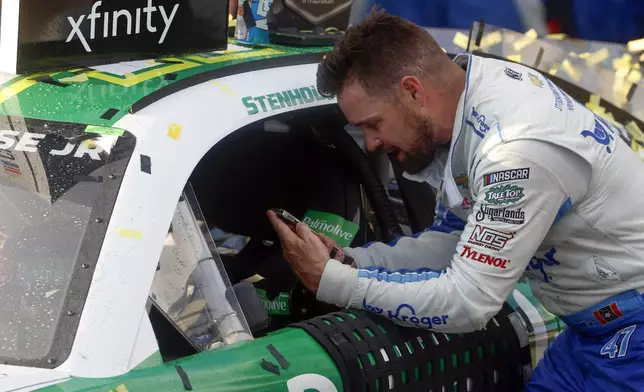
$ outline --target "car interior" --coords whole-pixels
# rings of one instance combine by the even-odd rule
[[[402,170],[382,153],[366,153],[346,129],[346,120],[336,105],[330,105],[286,113],[253,123],[232,133],[213,146],[195,168],[189,180],[208,230],[211,234],[231,284],[235,289],[254,337],[260,337],[293,323],[335,311],[336,307],[317,301],[313,294],[300,285],[282,253],[278,238],[265,215],[270,208],[282,208],[300,219],[309,210],[322,211],[340,216],[360,227],[350,246],[359,247],[373,241],[389,242],[402,235],[408,235],[428,227],[433,222],[434,194],[430,187],[417,184],[402,178]],[[152,305],[149,312],[164,358],[172,359],[189,355],[197,351],[157,307]],[[265,322],[266,316],[249,314],[249,303],[256,300],[240,292],[243,282],[265,291],[269,301],[283,293],[289,293],[289,315],[270,315]]]

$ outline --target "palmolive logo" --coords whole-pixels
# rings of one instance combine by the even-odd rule
[[[472,249],[470,246],[464,246],[461,256],[469,259],[503,269],[507,269],[507,264],[511,262],[511,260],[491,256]]]
[[[151,33],[157,32],[157,27],[154,25],[152,15],[158,10],[163,20],[165,25],[159,41],[159,45],[163,43],[179,8],[180,4],[175,4],[171,12],[168,14],[164,6],[153,6],[153,0],[148,0],[148,5],[143,8],[138,8],[131,12],[126,9],[119,10],[111,12],[99,12],[98,8],[102,5],[102,1],[97,1],[92,5],[91,12],[87,15],[82,15],[76,20],[72,17],[67,17],[72,29],[65,42],[70,42],[76,35],[87,52],[92,52],[91,48],[85,36],[81,30],[81,26],[86,19],[90,23],[89,36],[90,41],[95,39],[97,35],[97,20],[103,18],[103,28],[98,34],[103,33],[99,38],[107,38],[119,36],[119,19],[123,17],[126,22],[126,34],[131,36],[133,28],[133,18],[134,20],[134,34],[137,35],[141,33],[143,23],[147,31]],[[142,14],[146,14],[144,22]]]

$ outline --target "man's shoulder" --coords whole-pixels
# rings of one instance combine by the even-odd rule
[[[523,65],[501,60],[480,57],[480,62],[472,69],[477,73],[470,78],[476,83],[466,102],[464,109],[465,122],[480,138],[491,139],[499,138],[499,142],[530,136],[545,138],[578,133],[594,125],[594,115],[582,104],[578,102],[543,74]]]

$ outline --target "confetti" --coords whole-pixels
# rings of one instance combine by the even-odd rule
[[[553,40],[562,40],[568,37],[566,36],[568,35],[561,33],[557,33],[559,34],[549,34],[545,37],[548,39]]]
[[[631,84],[627,82],[626,78],[630,70],[630,66],[622,66],[617,69],[614,75],[614,79],[612,88],[613,94],[613,103],[617,106],[622,106],[627,103],[627,95],[631,88]]]
[[[601,106],[601,99],[599,95],[591,94],[589,101],[585,105],[586,107],[594,113],[600,116],[605,118],[606,116],[605,108]]]
[[[49,291],[45,293],[45,297],[48,298],[55,294],[55,293],[59,291],[59,289],[54,289],[56,290]]]
[[[638,84],[642,79],[642,72],[634,68],[632,68],[627,76],[627,82],[634,84]]]
[[[182,128],[179,124],[173,123],[171,123],[168,130],[167,136],[175,140],[179,140],[179,139],[181,135]]]
[[[626,68],[630,68],[632,59],[632,55],[625,53],[621,58],[615,59],[613,61],[613,68],[618,71],[621,69]]]
[[[235,91],[225,84],[220,82],[217,80],[212,80],[211,83],[218,87],[229,95],[233,97],[236,97],[236,95]]]
[[[591,94],[589,101],[589,103],[590,103],[599,107],[600,105],[601,100],[600,96],[595,94]]]
[[[122,136],[124,132],[122,129],[115,128],[102,126],[88,125],[86,129],[85,130],[86,133],[94,133],[103,135],[118,136]]]
[[[514,43],[514,48],[516,51],[520,51],[531,43],[535,41],[536,40],[538,36],[537,32],[533,29],[530,29],[529,31],[525,33],[523,38],[519,40]]]
[[[117,228],[116,232],[119,237],[137,239],[141,239],[143,238],[143,234],[138,230],[121,228]]]
[[[508,55],[507,58],[508,60],[513,61],[519,63],[521,63],[522,58],[520,54],[514,54],[512,55]]]
[[[632,121],[625,125],[626,129],[633,138],[640,142],[644,142],[644,134],[637,124],[636,122]]]
[[[93,150],[97,148],[97,145],[95,141],[91,140],[86,140],[81,142],[81,145],[83,145],[89,150]]]
[[[629,52],[635,52],[644,51],[644,37],[640,39],[630,41],[627,43],[627,47]]]
[[[549,74],[554,76],[555,75],[557,74],[560,64],[554,64],[550,69],[548,72]]]
[[[609,52],[607,48],[603,48],[591,54],[586,58],[586,62],[588,66],[593,66],[597,64],[606,60],[609,56]]]
[[[251,283],[256,283],[264,279],[265,278],[258,274],[257,274],[243,280],[246,282]]]
[[[581,81],[581,72],[575,68],[571,62],[567,59],[565,59],[562,64],[562,68],[571,78],[577,82]]]
[[[496,31],[488,34],[481,40],[480,47],[482,49],[486,49],[490,47],[498,44],[502,42],[502,35],[500,31]]]
[[[462,32],[458,32],[454,35],[453,39],[453,43],[457,46],[466,50],[469,39],[468,36],[462,33]]]

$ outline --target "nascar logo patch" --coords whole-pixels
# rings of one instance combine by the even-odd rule
[[[484,184],[485,186],[508,181],[519,180],[524,180],[529,178],[530,172],[530,168],[521,168],[517,169],[514,169],[496,172],[484,175]]]

